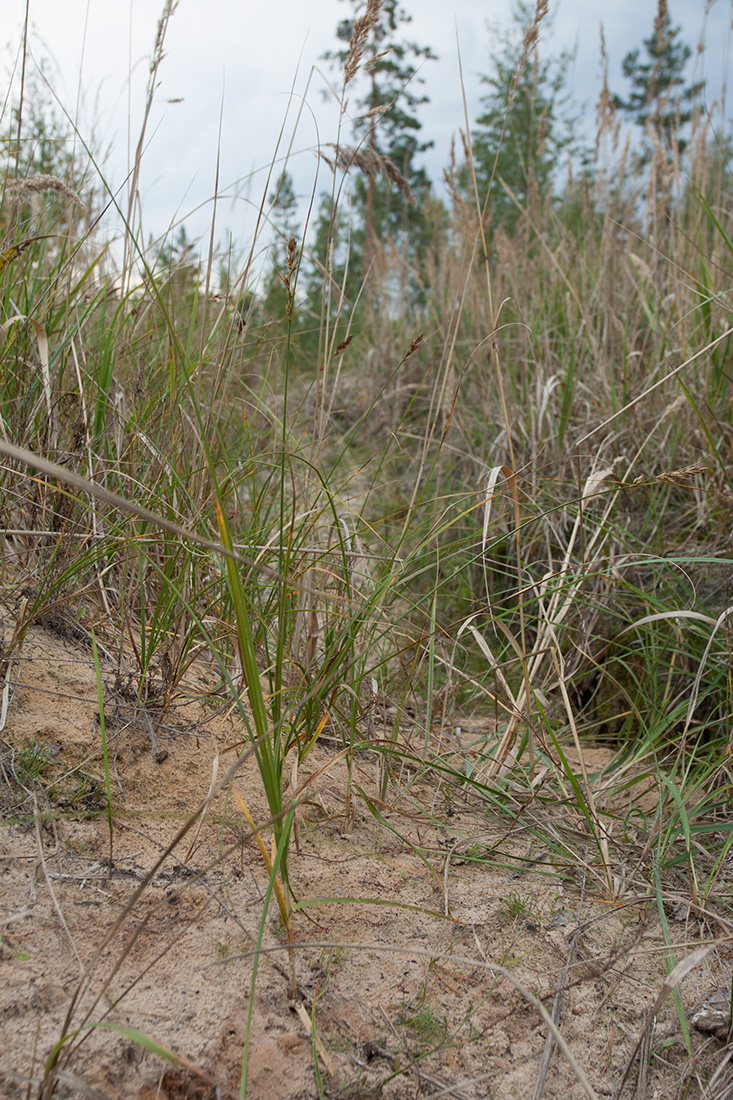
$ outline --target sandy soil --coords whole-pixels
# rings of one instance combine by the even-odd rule
[[[154,867],[179,829],[234,760],[243,724],[213,703],[183,702],[152,722],[137,712],[112,662],[103,661],[113,784],[114,825],[111,863],[94,664],[82,631],[70,636],[61,619],[31,629],[7,680],[13,684],[1,748],[4,762],[0,840],[0,1094],[11,1099],[36,1095],[50,1052],[64,1034],[74,1033],[61,1051],[55,1096],[154,1100],[238,1096],[249,1025],[247,1096],[255,1100],[338,1097],[568,1098],[588,1095],[557,1044],[543,1076],[548,1027],[511,978],[551,1011],[561,985],[558,1026],[597,1097],[616,1096],[666,974],[661,927],[652,900],[629,893],[612,905],[605,899],[592,867],[584,874],[581,857],[569,858],[565,875],[549,874],[544,849],[520,814],[511,831],[475,793],[403,771],[395,775],[385,803],[356,798],[353,827],[345,828],[346,769],[334,743],[323,740],[300,767],[298,785],[310,777],[290,858],[291,884],[299,906],[294,916],[297,998],[289,998],[288,955],[275,904],[262,919],[267,876],[234,798],[222,792],[174,851]],[[711,1016],[710,997],[730,990],[730,951],[719,944],[679,987],[688,1018],[702,1012],[690,1035],[697,1056],[691,1069],[671,997],[646,1032],[645,1055],[629,1069],[625,1097],[698,1097],[725,1055],[725,1026]],[[678,961],[721,929],[700,919],[681,896],[666,912]],[[256,772],[249,760],[236,780],[237,789],[260,821],[266,817]],[[354,780],[371,800],[379,789],[376,756],[365,752],[355,760]],[[213,690],[215,674],[204,664],[187,674],[190,697]],[[166,1062],[126,1028],[143,1032],[178,1059]],[[260,933],[264,949],[253,987],[253,948]],[[313,1020],[319,1053],[314,1065]]]

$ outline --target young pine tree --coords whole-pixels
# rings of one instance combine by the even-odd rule
[[[500,38],[499,49],[491,56],[491,71],[481,78],[489,90],[482,98],[483,113],[477,118],[472,135],[472,150],[479,200],[485,208],[489,224],[512,229],[522,210],[537,199],[541,200],[550,192],[564,156],[577,150],[572,133],[573,121],[568,112],[567,73],[573,56],[565,50],[555,58],[544,59],[539,56],[539,24],[546,17],[547,4],[540,0],[535,9],[522,0],[517,0],[513,8],[511,29]]]
[[[681,28],[673,25],[666,0],[659,0],[652,34],[643,41],[643,51],[639,48],[629,51],[622,61],[622,71],[631,87],[626,98],[614,95],[614,106],[648,134],[652,134],[652,143],[670,155],[675,141],[681,154],[687,144],[680,132],[691,120],[695,103],[704,87],[704,81],[685,86],[685,71],[692,52],[690,45],[681,41]],[[648,160],[652,153],[651,143],[647,139],[642,160]]]

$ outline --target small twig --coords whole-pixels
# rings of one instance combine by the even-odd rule
[[[715,1087],[733,1058],[733,1047],[729,1047],[724,1056],[722,1061],[709,1081],[705,1091],[702,1095],[701,1100],[724,1100],[725,1096],[730,1096],[733,1089],[733,1080],[728,1073],[728,1080],[722,1080],[722,1091],[714,1093]]]
[[[14,684],[11,691],[11,683],[13,664],[13,660],[7,660],[6,667],[0,702],[0,733],[4,730],[7,721],[7,717],[11,700],[18,685],[21,669],[21,663],[18,661],[17,673]]]
[[[582,927],[579,922],[571,937],[569,949],[565,965],[560,975],[554,1000],[551,1018],[555,1027],[559,1027],[563,995],[575,952],[577,942],[582,932]],[[548,1033],[538,1073],[533,1100],[540,1100],[544,1090],[545,1082],[555,1044],[555,1036],[552,1029]],[[581,915],[583,904],[586,881],[586,875],[584,874],[581,892],[581,896],[578,917]],[[583,858],[585,862],[587,854],[587,848]]]
[[[559,1026],[564,988],[573,960],[579,931],[577,929],[572,936],[566,961],[559,978],[553,1005],[551,1017],[554,1024]],[[554,1034],[551,1030],[547,1036],[543,1053],[537,1077],[533,1100],[540,1100],[544,1089],[546,1078],[555,1044]]]
[[[657,1016],[665,1000],[672,993],[687,974],[704,960],[716,944],[707,944],[693,951],[673,968],[662,985],[654,1003],[645,1015],[643,1027],[636,1045],[632,1053],[616,1094],[615,1100],[620,1100],[621,1096],[635,1060],[639,1055],[640,1061],[640,1069],[635,1094],[635,1100],[644,1096],[646,1091],[646,1073],[643,1067],[645,1061],[649,1062],[649,1057],[653,1031]]]
[[[0,703],[0,733],[5,728],[11,697],[12,659],[8,658],[0,663],[0,675],[4,675],[4,681]],[[20,653],[28,624],[26,613],[28,598],[24,596],[20,603],[12,637],[7,652],[12,655],[16,649]],[[21,666],[18,660],[18,670],[15,684],[12,690],[13,695],[19,682]]]
[[[154,757],[157,757],[159,751],[155,726],[151,717],[147,711],[144,711],[144,717],[146,722],[151,743],[151,750]]]
[[[653,1040],[656,1022],[656,1017],[652,1017],[652,1027],[649,1027],[646,1020],[638,1056],[638,1074],[634,1096],[634,1100],[646,1100],[648,1084],[648,1074],[651,1058]]]
[[[39,853],[46,883],[52,902],[64,930],[70,943],[78,964],[82,978],[85,976],[85,968],[77,949],[58,900],[54,892],[44,856],[42,839],[40,829],[40,817],[37,797],[34,793],[33,799],[34,807],[34,819]]]
[[[420,1079],[437,1088],[439,1091],[430,1093],[431,1100],[435,1100],[439,1097],[448,1096],[453,1097],[457,1100],[469,1100],[468,1096],[465,1092],[461,1091],[454,1085],[446,1085],[438,1078],[426,1073],[423,1069],[418,1069],[417,1072]]]

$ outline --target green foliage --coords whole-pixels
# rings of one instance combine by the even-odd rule
[[[704,81],[685,86],[685,71],[692,52],[691,46],[681,41],[681,26],[674,26],[665,0],[659,0],[653,33],[643,40],[643,47],[629,51],[623,59],[622,68],[624,76],[631,86],[626,99],[616,94],[613,98],[614,107],[652,136],[652,146],[647,138],[644,157],[649,160],[654,146],[661,147],[668,155],[674,146],[682,153],[687,143],[680,135],[681,130],[691,122],[694,105],[704,87]]]
[[[44,83],[43,68],[39,74],[32,73],[27,76],[24,95],[12,97],[4,125],[0,125],[0,176],[12,184],[5,194],[13,196],[13,204],[8,203],[0,213],[0,240],[7,237],[10,229],[9,214],[12,209],[12,220],[24,236],[41,233],[60,219],[69,208],[68,198],[71,193],[80,190],[83,183],[84,167],[75,156],[71,128],[55,108]],[[16,182],[36,178],[29,188],[16,186]],[[45,178],[46,186],[42,186],[40,177]],[[31,194],[44,197],[31,198]]]
[[[536,899],[530,894],[523,894],[519,891],[511,891],[507,896],[501,899],[498,912],[501,918],[508,922],[520,922],[531,921],[536,918]]]
[[[15,774],[19,783],[24,787],[32,784],[35,780],[43,778],[49,769],[49,755],[46,747],[35,739],[15,754],[13,763]]]
[[[534,11],[524,0],[517,0],[513,9],[511,30],[498,36],[499,44],[491,56],[491,71],[481,78],[489,90],[482,98],[483,112],[477,119],[472,135],[473,157],[480,202],[487,202],[488,222],[494,225],[503,224],[507,230],[512,230],[523,207],[550,194],[563,158],[578,151],[572,132],[573,120],[569,113],[569,99],[566,93],[568,70],[573,58],[567,50],[549,59],[540,58]]]
[[[74,159],[69,147],[72,136],[68,125],[59,116],[39,76],[31,74],[27,78],[24,99],[15,98],[10,109],[8,122],[0,132],[0,152],[4,174],[12,175],[25,176],[35,174],[55,175],[72,183]]]
[[[417,1050],[438,1049],[448,1041],[448,1023],[446,1017],[435,1012],[430,1006],[424,1004],[413,1012],[404,1011],[398,1018],[398,1022],[412,1037]]]

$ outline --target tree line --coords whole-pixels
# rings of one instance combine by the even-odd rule
[[[431,47],[414,41],[409,34],[411,15],[397,0],[366,6],[377,10],[364,48],[358,92],[349,89],[348,115],[351,130],[329,162],[350,180],[348,210],[329,193],[321,195],[302,286],[315,314],[323,294],[324,276],[341,289],[348,308],[364,287],[380,247],[387,245],[399,262],[388,271],[393,296],[420,298],[420,273],[435,232],[446,219],[446,209],[420,158],[433,144],[423,137],[422,115],[427,102],[424,72],[436,56]],[[572,54],[567,50],[547,58],[541,51],[542,24],[548,20],[548,0],[515,0],[510,28],[498,36],[487,73],[481,78],[484,89],[479,111],[458,162],[447,173],[449,186],[466,202],[478,206],[486,227],[511,233],[521,213],[533,201],[563,203],[557,179],[564,165],[590,177],[593,172],[593,151],[584,145],[568,88]],[[664,0],[659,0],[651,33],[625,55],[621,68],[627,89],[605,95],[608,111],[639,132],[633,149],[638,169],[656,155],[669,159],[683,157],[693,112],[702,101],[704,82],[688,83],[686,73],[692,53]],[[272,222],[276,235],[272,268],[263,297],[266,312],[282,311],[285,243],[302,230],[297,221],[298,204],[290,174],[284,171],[270,197]],[[335,68],[344,66],[364,5],[363,0],[341,0],[351,11],[336,27],[337,46],[322,58]]]
[[[320,196],[299,275],[294,268],[292,239],[302,242],[298,200],[290,173],[283,170],[268,198],[273,239],[268,269],[256,294],[247,296],[268,317],[292,320],[295,280],[308,327],[323,309],[328,287],[338,288],[343,316],[371,281],[397,303],[420,303],[426,255],[447,224],[448,210],[421,159],[433,143],[424,137],[422,116],[428,103],[425,75],[437,54],[410,36],[411,14],[398,0],[344,0],[340,0],[348,12],[336,25],[334,46],[321,59],[336,73],[344,74],[356,35],[361,33],[359,66],[344,80],[340,144],[321,153],[333,169],[333,188]],[[449,193],[476,209],[488,230],[512,233],[522,212],[533,203],[564,201],[558,178],[563,165],[592,178],[594,152],[583,144],[568,87],[572,53],[565,51],[546,57],[541,48],[543,25],[549,21],[548,0],[514,0],[511,25],[497,36],[482,85],[481,107],[461,150],[445,172]],[[693,113],[702,102],[703,82],[689,83],[686,74],[692,53],[664,0],[659,0],[651,33],[622,59],[625,92],[606,93],[606,108],[638,132],[634,154],[640,167],[657,155],[670,159],[683,157]],[[18,163],[17,107],[6,132],[0,136],[10,174],[68,175],[72,165],[58,138],[59,120],[45,113],[34,94],[24,105],[24,163]],[[183,231],[159,250],[159,264],[169,268],[192,261],[192,245]],[[393,260],[386,271],[375,270],[387,246]]]

